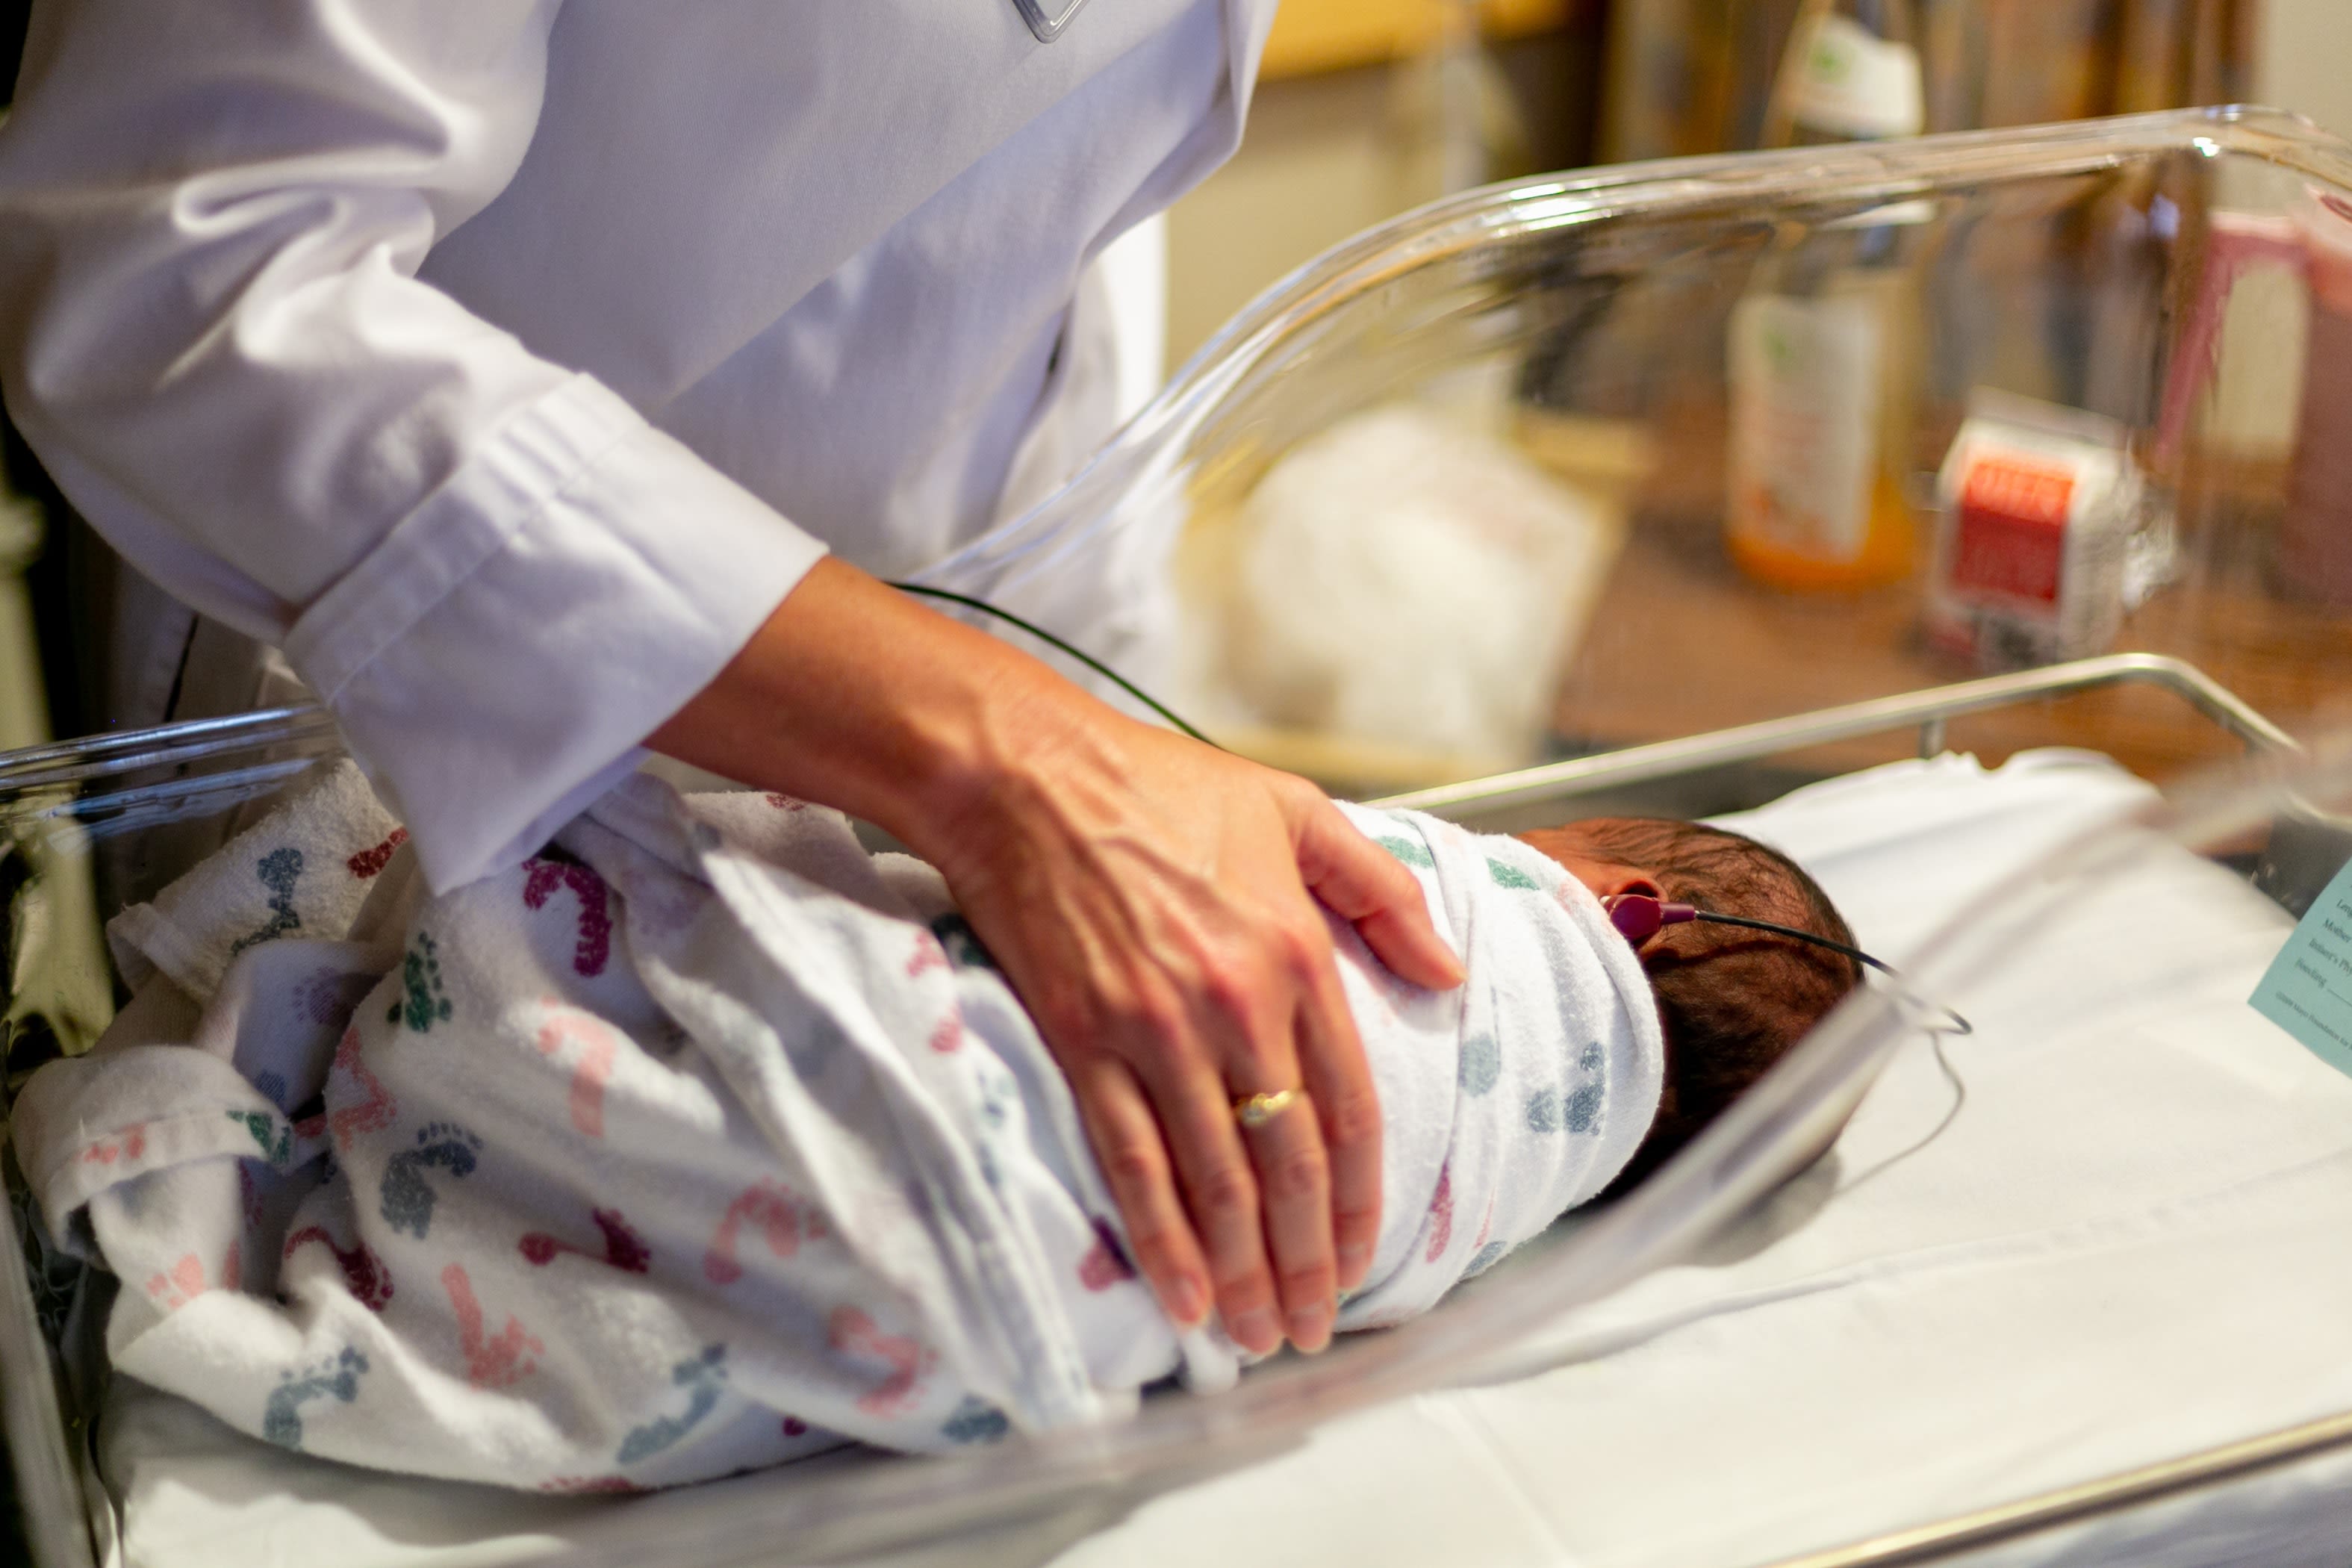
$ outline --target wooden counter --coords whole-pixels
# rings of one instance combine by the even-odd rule
[[[1923,587],[1918,581],[1861,595],[1797,595],[1758,586],[1740,576],[1701,524],[1636,523],[1604,605],[1564,683],[1556,728],[1571,751],[1595,751],[1687,735],[1958,681],[1983,672],[1926,646],[1919,631]],[[2110,649],[2167,653],[2194,664],[2291,731],[2352,723],[2352,611],[2280,601],[2252,581],[2215,580],[2210,567],[2196,591],[2160,591],[2127,620]],[[2105,751],[2145,776],[2162,780],[2242,753],[2237,742],[2176,697],[2152,688],[2114,688],[1951,722],[1946,744],[1995,761],[2025,747],[2074,744]],[[1911,752],[1917,737],[1906,734],[1826,748],[1798,760],[1839,772]]]

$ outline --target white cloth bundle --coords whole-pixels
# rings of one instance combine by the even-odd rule
[[[838,814],[759,794],[683,796],[642,777],[609,795],[559,836],[560,852],[432,900],[349,764],[325,767],[289,805],[113,928],[124,966],[157,972],[91,1057],[45,1067],[18,1100],[14,1137],[51,1231],[100,1256],[124,1282],[108,1328],[113,1365],[278,1444],[368,1465],[545,1489],[627,1489],[712,1477],[854,1438],[918,1451],[1114,1416],[1171,1370],[1210,1388],[1234,1374],[1233,1351],[1218,1335],[1177,1336],[1132,1271],[1064,1079],[928,866],[864,851]],[[1369,1286],[1343,1307],[1342,1328],[1398,1321],[1605,1184],[1637,1147],[1657,1101],[1663,1052],[1645,981],[1591,895],[1535,851],[1432,821],[1349,809],[1420,877],[1471,975],[1461,992],[1433,995],[1397,983],[1340,927],[1343,975],[1386,1114],[1385,1217]]]

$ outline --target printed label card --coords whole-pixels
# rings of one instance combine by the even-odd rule
[[[2252,1005],[2340,1071],[2352,1075],[2352,862],[2347,862],[2313,903],[2249,1000]]]

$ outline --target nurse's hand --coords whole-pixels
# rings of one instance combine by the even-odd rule
[[[1363,1279],[1380,1227],[1381,1118],[1363,1051],[1339,981],[1323,905],[1352,921],[1401,973],[1434,986],[1460,978],[1428,923],[1418,884],[1309,784],[1055,695],[1015,724],[1029,740],[992,787],[936,825],[924,847],[1020,993],[1066,1072],[1144,1271],[1179,1321],[1198,1321],[1213,1297],[1233,1338],[1254,1352],[1272,1351],[1286,1336],[1305,1350],[1322,1349],[1336,1316],[1335,1292]],[[1289,1088],[1307,1095],[1253,1131],[1238,1125],[1234,1099]]]
[[[1459,983],[1460,966],[1432,927],[1417,882],[1307,783],[1126,719],[1008,646],[924,609],[846,567],[825,562],[801,584],[720,678],[650,739],[656,748],[753,784],[837,805],[884,826],[940,868],[1065,1068],[1144,1272],[1174,1318],[1197,1323],[1213,1303],[1233,1338],[1254,1352],[1328,1342],[1339,1290],[1362,1281],[1380,1226],[1381,1127],[1377,1097],[1339,984],[1322,905],[1352,922],[1381,960],[1406,980],[1439,988]],[[1239,1127],[1234,1100],[1294,1087],[1307,1096],[1255,1131]]]

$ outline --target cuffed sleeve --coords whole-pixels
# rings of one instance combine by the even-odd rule
[[[611,392],[582,375],[511,420],[456,476],[301,616],[284,645],[293,666],[327,700],[379,788],[410,828],[423,870],[436,890],[471,879],[529,852],[641,758],[635,742],[710,681],[824,552],[823,546],[643,419]]]
[[[635,743],[708,682],[822,552],[815,542],[591,379],[548,361],[415,276],[428,249],[503,191],[532,141],[557,0],[471,0],[464,6],[385,0],[230,0],[161,7],[138,0],[58,0],[37,8],[14,116],[0,131],[0,388],[23,430],[91,523],[140,570],[189,604],[244,633],[277,644],[332,707],[358,756],[409,825],[428,878],[442,889],[497,867],[635,761]]]

